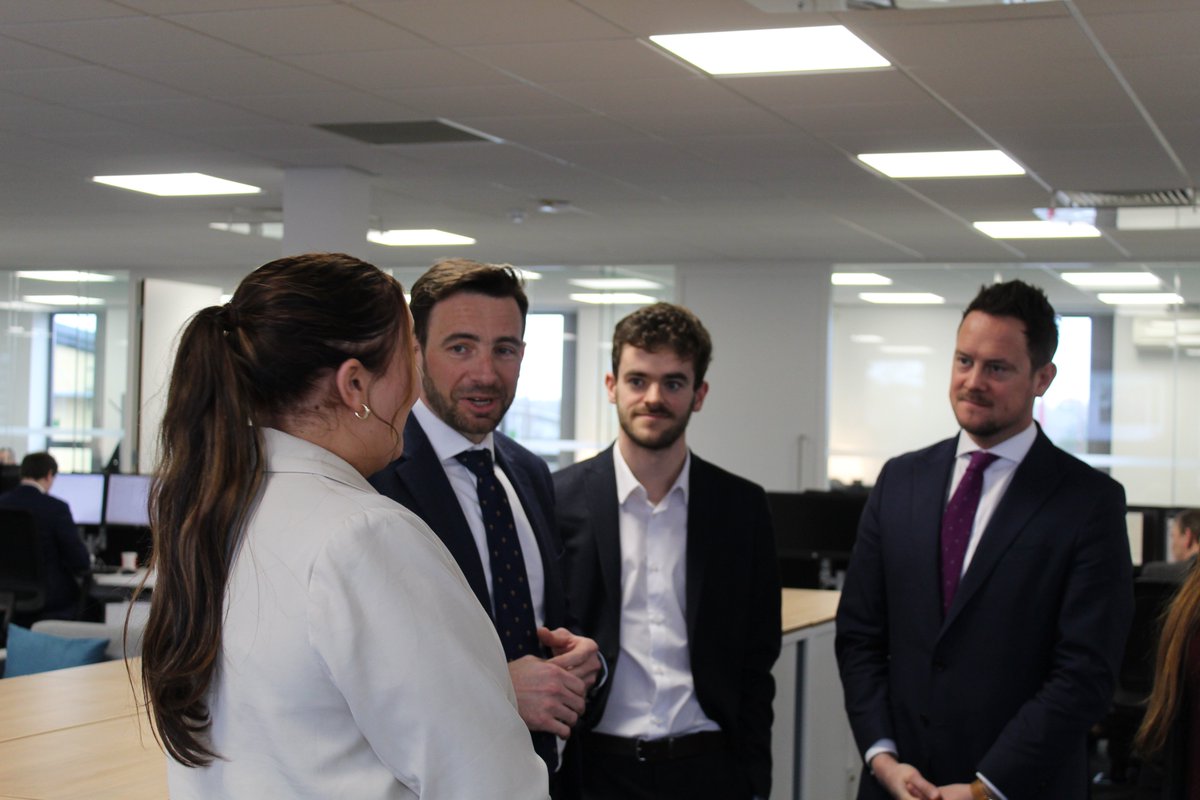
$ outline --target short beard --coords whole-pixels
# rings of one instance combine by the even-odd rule
[[[426,370],[422,370],[422,380],[423,396],[428,407],[451,428],[465,435],[486,435],[496,429],[512,403],[511,399],[506,401],[501,393],[501,413],[497,419],[468,417],[460,412],[453,399],[441,393],[434,384]]]
[[[646,450],[653,451],[665,450],[671,447],[684,435],[692,413],[690,406],[682,416],[678,418],[673,425],[654,438],[648,438],[634,431],[631,422],[622,415],[618,415],[621,428],[627,437],[636,445]]]

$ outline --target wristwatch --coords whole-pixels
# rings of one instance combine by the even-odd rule
[[[994,800],[986,785],[982,780],[977,778],[969,786],[971,793],[972,800]]]

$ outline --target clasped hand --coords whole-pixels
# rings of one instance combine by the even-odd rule
[[[563,628],[552,630],[542,627],[537,632],[541,644],[551,651],[552,657],[548,659],[526,656],[508,663],[510,675],[517,698],[519,715],[530,730],[548,732],[566,740],[584,710],[587,692],[595,682],[600,670],[598,648],[594,640],[576,635]]]
[[[900,762],[890,753],[886,752],[877,755],[872,759],[871,768],[876,778],[887,790],[895,800],[971,800],[971,791],[969,784],[952,784],[938,787],[926,780],[916,768],[909,764]]]

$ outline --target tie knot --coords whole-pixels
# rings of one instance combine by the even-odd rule
[[[461,452],[454,457],[465,466],[478,478],[494,474],[492,456],[490,450],[485,449],[471,449]]]
[[[977,450],[971,454],[970,461],[968,465],[967,470],[971,472],[981,472],[999,458],[996,454],[981,450]]]

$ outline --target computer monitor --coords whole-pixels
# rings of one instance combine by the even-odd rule
[[[865,494],[821,491],[799,492],[768,492],[767,497],[772,516],[780,555],[827,557],[843,559],[848,558],[856,538],[858,522],[867,499]]]
[[[74,520],[77,525],[101,525],[105,482],[105,475],[97,473],[59,473],[53,482],[49,494],[66,502],[70,508]]]
[[[148,508],[149,491],[152,478],[147,475],[111,474],[108,478],[105,512],[105,525],[115,525],[145,527],[149,525]]]

